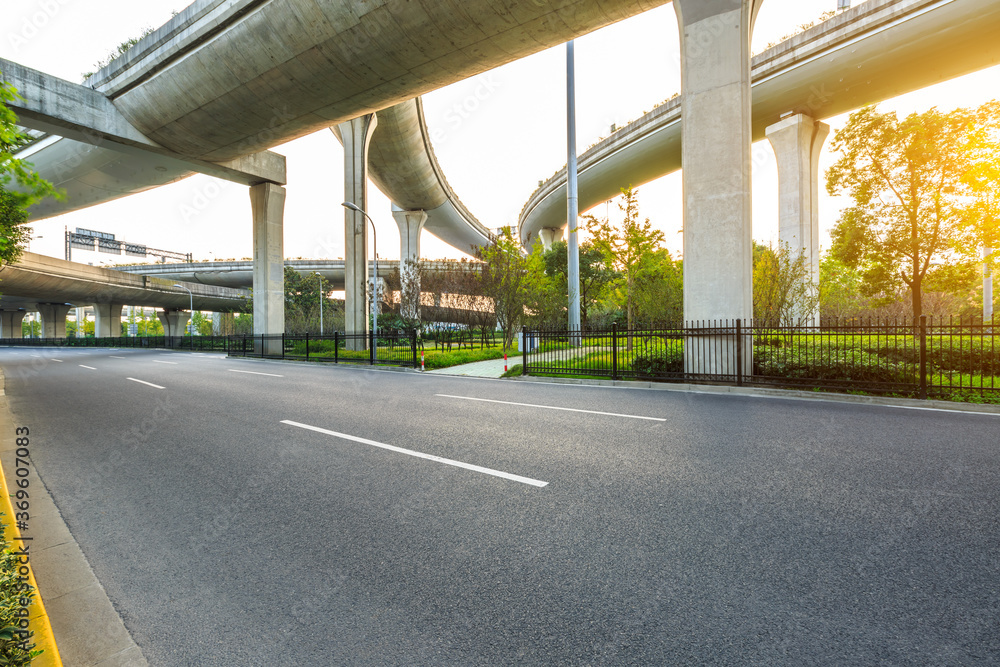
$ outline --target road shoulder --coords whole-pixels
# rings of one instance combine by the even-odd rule
[[[30,530],[24,535],[31,538],[31,563],[38,590],[37,630],[36,642],[45,652],[33,663],[42,667],[68,665],[83,667],[142,667],[148,664],[128,632],[63,519],[45,486],[32,466],[28,478],[31,491]],[[0,461],[8,489],[14,481],[16,446],[14,433],[17,426],[26,426],[30,429],[34,425],[17,423],[12,413],[4,390],[5,379],[0,369]]]

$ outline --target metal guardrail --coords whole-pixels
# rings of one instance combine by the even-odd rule
[[[522,356],[522,372],[527,375],[566,376],[764,386],[863,391],[868,393],[931,397],[961,397],[976,400],[1000,400],[1000,321],[920,318],[919,322],[835,321],[816,326],[777,326],[741,320],[694,322],[671,328],[625,331],[617,328],[579,331],[522,330],[531,350]]]

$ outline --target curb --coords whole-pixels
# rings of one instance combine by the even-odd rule
[[[65,664],[75,667],[146,667],[148,663],[135,643],[69,530],[36,469],[32,466],[28,478],[30,485],[32,548],[36,550],[31,554],[32,582],[36,588],[35,610],[30,618],[35,626],[37,648],[46,651],[31,663],[40,667],[61,667]],[[0,482],[4,498],[0,503],[0,511],[10,512],[8,489],[7,471],[14,470],[16,447],[14,436],[15,423],[5,392],[5,378],[0,368],[0,459],[4,473]]]
[[[730,395],[855,404],[912,409],[937,410],[976,414],[1000,415],[1000,405],[986,404],[960,403],[940,400],[927,400],[820,392],[787,389],[690,384],[670,384],[653,382],[528,376],[522,376],[508,379],[520,382],[530,382],[594,386],[705,394]]]

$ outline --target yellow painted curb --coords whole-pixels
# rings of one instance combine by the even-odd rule
[[[42,597],[29,561],[29,582],[34,588],[36,593],[29,614],[29,629],[34,632],[33,640],[35,644],[35,649],[45,651],[31,662],[34,667],[62,667],[63,665],[56,643],[51,625],[45,609]],[[4,534],[14,549],[19,548],[17,538],[21,537],[15,522],[15,516],[5,474],[0,463],[0,510],[3,514],[0,520],[4,528]],[[3,388],[6,381],[0,368],[0,428],[4,428],[0,435],[0,451],[15,450],[16,444],[13,423],[3,418],[4,413],[9,414],[6,397]]]

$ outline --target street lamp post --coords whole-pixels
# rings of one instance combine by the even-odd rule
[[[323,312],[324,309],[322,283],[323,279],[322,275],[318,272],[313,272],[319,279],[319,296],[320,318],[320,332],[321,336],[324,335]]]
[[[194,347],[193,324],[193,316],[194,312],[193,305],[193,295],[192,291],[188,288],[179,284],[175,284],[172,286],[186,290],[189,294],[191,318],[188,327],[188,332],[191,337],[191,348],[193,352]]]
[[[373,288],[372,310],[373,316],[372,353],[373,361],[377,360],[377,330],[378,308],[377,289],[378,291],[377,274],[377,236],[373,219],[361,208],[351,202],[343,202],[341,205],[350,210],[361,213],[372,224],[373,242],[373,253],[374,257],[373,268],[373,278],[372,282]]]

